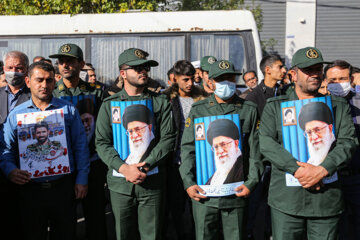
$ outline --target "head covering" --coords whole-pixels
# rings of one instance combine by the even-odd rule
[[[320,50],[314,47],[305,47],[307,48],[298,49],[300,50],[296,51],[292,58],[291,67],[305,68],[321,63],[330,63],[324,61],[321,53]]]
[[[301,128],[301,129],[305,131],[305,127],[306,123],[315,120],[324,122],[328,124],[333,124],[333,120],[332,113],[328,105],[322,102],[310,102],[302,107],[300,111],[299,118],[299,124]]]
[[[229,74],[240,75],[243,73],[236,71],[235,71],[233,63],[227,60],[219,60],[221,61],[216,61],[215,63],[211,65],[209,73],[209,79],[213,79],[220,76],[224,74]]]
[[[201,58],[200,63],[200,68],[204,71],[205,71],[209,72],[211,65],[217,61],[217,59],[215,57],[211,56],[205,56]]]
[[[59,58],[63,56],[72,57],[76,58],[80,60],[83,60],[83,52],[80,47],[75,44],[68,43],[63,45],[59,48],[59,49],[57,54],[50,55],[49,57],[52,58]]]
[[[237,126],[236,126],[234,122],[228,119],[218,119],[216,120],[211,122],[208,127],[207,134],[207,140],[211,146],[213,144],[213,140],[215,137],[222,136],[229,137],[235,140],[239,140],[240,136],[239,135],[239,130]]]
[[[85,113],[88,113],[94,116],[95,116],[94,99],[90,98],[85,98],[81,100],[76,104],[76,107],[81,115]]]
[[[149,55],[147,52],[137,48],[130,48],[121,53],[118,58],[118,65],[119,67],[124,64],[131,66],[136,66],[145,64],[149,66],[158,66],[158,62],[157,62],[153,60],[148,60],[145,58]]]
[[[153,124],[154,120],[153,119],[153,115],[149,108],[144,105],[140,104],[134,104],[125,108],[122,118],[123,125],[126,131],[128,127],[128,123],[135,121],[143,122],[149,125]]]
[[[195,69],[198,68],[200,68],[200,60],[196,61],[191,62],[191,63]]]

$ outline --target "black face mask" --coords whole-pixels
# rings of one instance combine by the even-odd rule
[[[23,84],[25,78],[25,74],[24,73],[16,72],[5,72],[5,78],[8,84],[12,86],[18,86],[22,84]]]

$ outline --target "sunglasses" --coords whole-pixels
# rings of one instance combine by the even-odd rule
[[[150,66],[148,66],[138,65],[140,66],[136,66],[125,68],[122,70],[127,70],[132,69],[137,72],[139,73],[144,70],[147,72],[151,71],[150,70]]]

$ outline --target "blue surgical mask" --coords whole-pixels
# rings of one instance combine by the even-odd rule
[[[215,83],[216,88],[214,92],[215,94],[216,95],[223,100],[226,100],[230,98],[235,94],[236,88],[236,84],[233,82],[226,80],[221,82]]]

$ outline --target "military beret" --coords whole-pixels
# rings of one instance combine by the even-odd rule
[[[207,140],[211,146],[213,143],[213,138],[220,136],[230,137],[231,138],[235,140],[239,140],[239,130],[235,123],[233,121],[226,119],[218,119],[216,120],[211,122],[208,127],[207,134]]]
[[[211,66],[209,72],[209,79],[213,79],[222,75],[227,74],[241,75],[242,73],[235,70],[233,63],[227,60],[220,60],[222,61],[217,61],[213,64]]]
[[[154,120],[153,119],[153,115],[149,108],[144,105],[140,104],[134,104],[125,108],[122,118],[123,125],[126,131],[128,127],[128,123],[135,121],[143,122],[149,125],[153,124]]]
[[[118,58],[118,65],[119,67],[124,64],[128,65],[129,66],[136,66],[145,64],[149,66],[158,66],[158,62],[153,60],[148,60],[146,59],[149,54],[147,52],[140,49],[134,48],[129,48],[121,53]]]
[[[307,48],[298,49],[300,50],[296,51],[292,58],[291,67],[305,68],[321,63],[330,63],[324,61],[321,53],[320,50],[314,47],[305,47]]]
[[[299,118],[299,124],[301,129],[305,131],[305,127],[306,123],[315,120],[324,122],[328,124],[333,124],[333,120],[332,113],[328,105],[322,102],[310,102],[302,107],[300,111]]]
[[[211,65],[217,61],[217,59],[215,57],[211,56],[205,56],[201,58],[200,63],[200,67],[203,71],[207,71],[207,73],[210,69]]]
[[[50,55],[49,57],[52,58],[59,58],[64,56],[77,58],[78,59],[81,61],[83,60],[83,52],[81,48],[75,44],[68,43],[63,45],[59,48],[59,49],[57,54]]]

